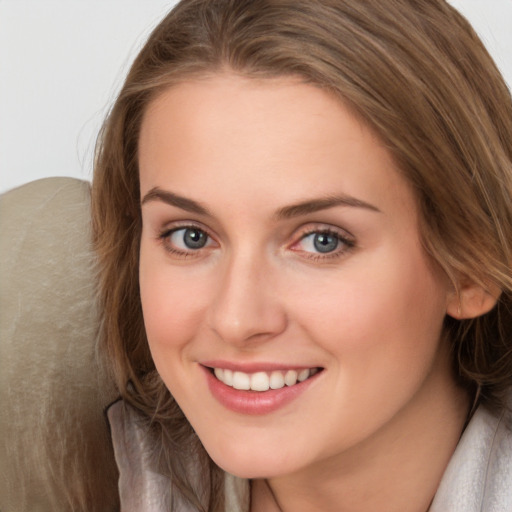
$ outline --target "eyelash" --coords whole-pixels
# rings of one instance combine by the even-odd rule
[[[193,224],[187,224],[183,225],[179,225],[172,228],[163,230],[158,236],[159,241],[167,252],[175,256],[187,259],[193,257],[205,247],[203,247],[196,250],[192,249],[186,250],[188,251],[178,249],[170,244],[168,239],[175,233],[179,231],[194,230],[201,232],[207,237],[207,242],[215,239],[209,235],[208,231],[201,227]]]
[[[303,252],[305,258],[314,261],[323,261],[336,259],[344,256],[355,247],[355,240],[346,234],[343,234],[332,228],[312,228],[314,229],[309,229],[302,233],[298,241],[293,243],[291,249],[297,252]],[[337,239],[339,246],[334,250],[328,253],[301,251],[292,247],[302,242],[311,235],[324,235],[331,236]]]
[[[305,230],[296,241],[288,247],[295,252],[299,252],[303,253],[303,257],[312,261],[321,261],[330,260],[342,257],[355,247],[355,242],[353,238],[334,229],[330,228],[318,228]],[[179,231],[192,230],[196,230],[202,232],[207,238],[206,244],[215,239],[203,228],[193,224],[186,224],[163,230],[158,236],[159,241],[167,252],[175,256],[186,259],[198,256],[206,246],[197,249],[181,250],[174,247],[169,243],[169,237]],[[322,235],[331,236],[337,239],[341,248],[337,247],[333,251],[324,253],[318,252],[311,252],[292,248],[300,243],[312,235]]]

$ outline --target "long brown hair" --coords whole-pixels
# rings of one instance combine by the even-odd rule
[[[160,446],[162,463],[172,478],[173,485],[200,510],[219,510],[222,506],[222,474],[205,453],[187,421],[156,372],[145,336],[138,286],[138,256],[141,228],[137,154],[140,123],[149,103],[166,88],[193,76],[203,76],[225,70],[251,77],[295,76],[338,95],[379,135],[416,191],[421,213],[424,248],[456,284],[462,275],[483,286],[502,290],[497,306],[489,313],[475,320],[459,321],[446,317],[446,329],[452,343],[455,374],[469,389],[479,390],[480,401],[494,407],[504,407],[505,391],[512,383],[512,106],[510,93],[495,65],[468,22],[443,0],[221,0],[183,0],[159,24],[137,57],[99,137],[93,187],[93,221],[95,242],[100,264],[100,283],[103,305],[103,336],[122,397],[150,418]],[[200,495],[192,489],[182,457],[184,447],[197,453],[210,488]]]

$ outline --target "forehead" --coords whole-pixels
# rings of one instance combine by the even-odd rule
[[[254,79],[226,73],[182,82],[171,86],[150,103],[143,118],[140,143],[143,152],[145,148],[155,149],[157,143],[162,147],[163,137],[167,145],[172,142],[170,136],[181,144],[186,141],[218,143],[217,133],[227,136],[223,145],[234,145],[238,142],[244,142],[243,150],[250,157],[250,151],[260,148],[276,151],[290,144],[307,142],[305,149],[311,149],[320,142],[336,138],[339,143],[343,141],[362,142],[363,138],[377,146],[381,145],[379,138],[343,104],[340,99],[316,86],[304,83],[297,77],[285,77],[266,79]],[[267,133],[271,134],[275,144],[269,145],[271,137],[266,137]]]
[[[267,204],[297,202],[310,195],[348,194],[368,202],[411,202],[412,192],[398,172],[393,158],[373,131],[347,108],[339,99],[315,86],[303,83],[294,78],[256,80],[227,74],[182,83],[170,87],[150,104],[143,119],[139,144],[139,158],[141,193],[155,187],[167,187],[178,193],[200,199],[211,195],[212,187],[222,184],[225,196],[235,197],[251,199],[265,194]]]

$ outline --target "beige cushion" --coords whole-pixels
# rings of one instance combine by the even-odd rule
[[[117,474],[104,409],[117,396],[112,383],[98,360],[96,343],[98,328],[94,260],[90,245],[89,208],[89,184],[70,178],[48,178],[31,183],[3,194],[0,203],[0,512],[112,511],[118,509]]]

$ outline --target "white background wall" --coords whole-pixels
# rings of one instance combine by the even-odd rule
[[[74,176],[90,180],[95,136],[134,56],[155,24],[176,2],[172,0],[0,0],[0,192],[40,177],[56,175]],[[472,22],[493,55],[508,82],[512,87],[512,0],[451,0]]]

